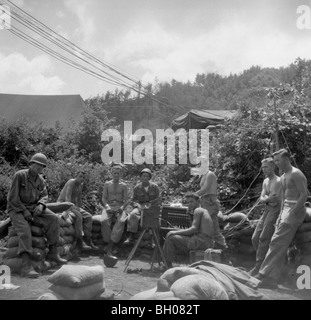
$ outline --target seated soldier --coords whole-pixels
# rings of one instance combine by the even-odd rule
[[[161,199],[159,187],[154,183],[150,181],[152,174],[150,169],[146,168],[140,172],[140,178],[141,182],[134,187],[133,192],[132,202],[134,203],[135,208],[131,211],[127,217],[127,231],[129,235],[127,239],[125,240],[124,244],[131,244],[133,240],[134,236],[133,235],[138,232],[139,225],[141,216],[141,211],[144,207],[152,205],[161,205]]]
[[[185,229],[179,229],[170,231],[167,233],[163,248],[164,255],[168,266],[170,269],[172,267],[172,263],[177,253],[189,255],[190,250],[205,250],[214,246],[213,233],[213,222],[210,215],[206,209],[200,207],[200,197],[195,193],[187,193],[185,196],[185,202],[186,202],[192,217],[192,223],[190,227]]]
[[[120,177],[122,172],[122,167],[119,165],[114,165],[112,168],[112,179],[104,184],[102,199],[102,202],[104,206],[102,213],[103,218],[101,230],[103,239],[106,244],[104,251],[108,254],[117,254],[117,245],[121,239],[122,235],[123,235],[126,218],[126,215],[124,211],[128,201],[128,191],[126,183],[120,181]]]
[[[8,193],[7,200],[7,209],[13,226],[19,239],[18,253],[22,260],[22,265],[21,276],[32,278],[37,278],[39,275],[33,268],[31,261],[33,251],[32,244],[32,237],[30,223],[34,222],[42,226],[49,246],[49,251],[46,259],[54,261],[59,264],[67,263],[67,260],[60,258],[57,249],[57,243],[59,239],[60,231],[60,227],[58,218],[56,214],[45,207],[48,200],[48,194],[45,182],[42,176],[42,172],[47,164],[47,159],[45,155],[41,153],[37,153],[31,158],[29,169],[18,170],[14,175],[11,186]]]
[[[93,243],[91,238],[92,232],[92,215],[88,212],[81,208],[82,206],[82,190],[86,175],[85,171],[79,171],[76,178],[68,180],[60,193],[57,202],[71,202],[75,205],[70,209],[75,215],[75,220],[74,224],[77,240],[77,245],[79,249],[98,249]],[[85,243],[83,240],[83,235],[84,233]]]

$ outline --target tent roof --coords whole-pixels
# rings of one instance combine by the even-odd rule
[[[42,122],[43,125],[47,127],[54,127],[57,120],[66,131],[66,128],[72,119],[76,121],[80,120],[82,117],[82,112],[86,107],[85,103],[80,95],[30,95],[8,94],[0,94],[0,116],[10,121],[12,121],[24,118],[32,124],[36,122]]]
[[[200,110],[192,109],[187,113],[173,120],[171,125],[172,129],[176,130],[180,128],[183,128],[187,130],[192,129],[204,129],[210,125],[215,125],[223,123],[226,118],[230,119],[236,114],[236,110]]]

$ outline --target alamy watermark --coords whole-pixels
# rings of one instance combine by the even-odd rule
[[[7,285],[11,284],[11,273],[10,268],[6,265],[0,265],[0,290],[1,290],[5,288],[5,285]]]
[[[300,265],[297,269],[297,274],[301,274],[302,275],[298,277],[296,282],[297,288],[301,290],[304,289],[311,289],[311,270],[309,266],[305,265]]]
[[[207,172],[209,168],[209,129],[200,129],[200,151],[198,147],[198,134],[199,130],[191,128],[188,132],[184,129],[179,129],[175,132],[171,129],[156,129],[156,138],[154,142],[153,133],[147,129],[138,129],[132,135],[132,121],[124,121],[124,136],[123,138],[124,144],[123,148],[124,152],[123,156],[124,160],[124,164],[133,164],[133,160],[135,164],[154,164],[154,154],[156,159],[156,164],[164,164],[165,160],[165,146],[166,148],[166,154],[167,164],[175,164],[176,152],[176,142],[178,139],[178,164],[187,164],[188,158],[191,164],[201,166],[191,169],[191,175],[201,175]],[[121,163],[121,156],[122,144],[121,133],[115,129],[107,129],[101,134],[101,142],[110,142],[103,147],[101,154],[102,162],[107,163],[114,162]],[[155,155],[154,152],[154,144],[155,146]],[[135,145],[134,151],[133,144]]]
[[[310,30],[311,28],[311,10],[309,6],[305,5],[301,5],[297,7],[296,13],[299,15],[297,19],[296,24],[297,28],[301,30]]]
[[[6,5],[0,5],[0,30],[6,29],[10,29],[11,27],[11,16],[10,7]]]

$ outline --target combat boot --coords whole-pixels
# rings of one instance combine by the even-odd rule
[[[91,246],[87,245],[83,240],[82,238],[78,238],[77,241],[77,248],[80,250],[90,250],[92,249]]]
[[[99,249],[97,246],[96,247],[92,241],[93,240],[89,237],[85,239],[86,244],[92,248],[90,249],[97,250]]]
[[[57,251],[57,249],[56,245],[50,245],[49,247],[49,251],[46,258],[48,260],[56,262],[58,264],[66,264],[68,262],[67,260],[60,257]]]
[[[22,262],[22,266],[21,273],[20,273],[22,277],[31,278],[37,278],[39,277],[39,273],[35,271],[32,265],[30,257],[31,256],[27,253],[25,252],[21,254]]]

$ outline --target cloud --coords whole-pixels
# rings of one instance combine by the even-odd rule
[[[91,45],[93,46],[92,40],[95,33],[96,29],[91,13],[92,12],[89,8],[89,3],[85,1],[83,3],[79,0],[66,0],[65,2],[65,6],[70,12],[74,13],[77,17],[79,22],[79,26],[75,29],[76,37],[79,38],[78,44],[82,42],[82,46],[83,45]],[[82,41],[80,39],[82,36]]]
[[[7,56],[0,53],[0,83],[1,91],[8,93],[31,94],[60,94],[65,84],[61,78],[55,76],[46,75],[53,70],[52,63],[48,57],[41,55],[29,60],[23,55],[19,53],[13,53]]]

